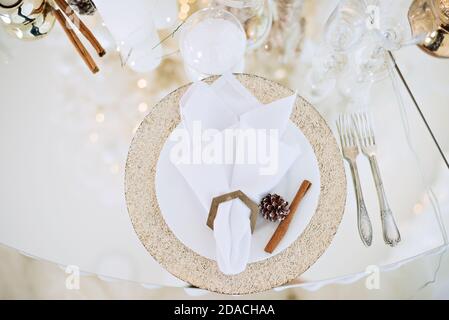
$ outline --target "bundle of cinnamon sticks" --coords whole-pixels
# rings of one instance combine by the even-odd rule
[[[56,19],[62,27],[71,42],[92,73],[98,73],[99,69],[96,63],[72,28],[77,28],[88,41],[96,51],[99,57],[105,56],[106,52],[90,30],[88,28],[80,19],[65,0],[54,0],[59,8],[54,8],[53,12]]]

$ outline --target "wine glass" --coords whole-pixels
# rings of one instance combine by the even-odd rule
[[[411,25],[409,19],[411,14],[417,13],[418,16],[430,9],[430,6],[423,6],[427,9],[420,8],[416,3],[424,1],[414,1],[410,6],[411,0],[398,0],[394,1],[386,0],[377,0],[374,5],[377,9],[376,18],[377,22],[375,27],[371,29],[371,32],[377,39],[385,49],[390,51],[397,50],[405,46],[415,45],[423,41],[425,37],[425,34],[412,29],[413,25]],[[427,17],[426,21],[430,21]],[[418,10],[418,8],[424,11]]]
[[[173,27],[177,23],[179,8],[178,10],[178,5],[176,0],[151,0],[152,10],[152,18],[154,22],[156,29],[164,29]]]
[[[313,103],[318,103],[324,99],[335,87],[338,74],[344,71],[348,63],[348,56],[345,54],[332,51],[326,46],[322,45],[315,54],[315,58],[312,63],[312,67],[307,74],[306,79],[308,86],[305,95],[308,100]]]
[[[215,4],[224,8],[233,14],[240,22],[244,28],[247,39],[247,45],[248,49],[253,49],[257,48],[264,43],[271,31],[273,20],[273,12],[270,0],[215,0]]]
[[[371,88],[373,83],[372,77],[370,77],[369,73],[364,72],[359,66],[355,64],[351,64],[343,73],[338,76],[337,87],[339,91],[347,100],[353,104],[360,105],[367,105],[370,95]]]
[[[123,65],[125,65],[135,72],[140,73],[144,73],[149,72],[157,68],[160,64],[162,60],[163,52],[162,46],[158,45],[159,41],[159,36],[152,22],[150,21],[143,26],[139,27],[119,41],[118,49],[120,52]]]
[[[144,73],[154,70],[160,63],[163,55],[163,51],[157,31],[151,16],[152,10],[152,2],[144,0],[123,1],[95,0],[95,4],[102,18],[105,25],[109,31],[117,46],[117,49],[120,53],[122,65],[125,65],[135,72]]]
[[[363,0],[341,0],[327,21],[325,27],[324,35],[325,41],[335,52],[348,52],[357,45],[362,38],[365,30],[366,30],[366,7]]]
[[[379,22],[378,28],[373,28],[372,33],[374,36],[373,40],[379,42],[381,46],[387,50],[393,51],[399,49],[408,43],[410,39],[410,34],[407,29],[409,29],[396,16],[391,16],[391,13],[395,11],[391,8],[386,11],[386,8],[380,7]]]
[[[366,27],[365,3],[361,0],[342,0],[335,8],[326,22],[324,34],[324,41],[320,46],[316,53],[312,67],[306,77],[309,87],[305,95],[311,101],[317,103],[324,99],[335,87],[337,80],[337,76],[344,71],[348,63],[348,55],[360,42]]]
[[[182,26],[180,32],[180,52],[185,64],[186,71],[191,80],[195,81],[211,75],[219,75],[228,72],[241,72],[243,63],[246,46],[246,37],[242,26],[237,18],[229,12],[220,8],[210,7],[198,11],[189,17]]]
[[[289,64],[297,59],[302,49],[302,46],[305,35],[305,19],[302,14],[304,4],[304,0],[280,0],[273,3],[273,21],[271,31],[267,40],[264,44],[264,53],[271,53],[281,64]]]
[[[364,75],[364,78],[369,79],[373,82],[379,81],[385,79],[388,75],[388,52],[383,43],[376,38],[368,35],[365,40],[362,44],[354,53],[354,57],[353,61],[358,67],[360,73]]]

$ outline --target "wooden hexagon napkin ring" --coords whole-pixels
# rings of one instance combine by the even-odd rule
[[[253,201],[245,194],[240,190],[224,194],[220,196],[213,198],[209,212],[207,222],[207,226],[213,230],[214,226],[214,221],[217,214],[218,208],[221,203],[227,202],[238,198],[250,209],[251,213],[250,218],[251,232],[253,233],[255,229],[259,208],[258,204]]]

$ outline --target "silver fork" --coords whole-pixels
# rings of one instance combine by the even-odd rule
[[[379,204],[381,212],[382,227],[383,231],[383,236],[385,243],[393,247],[397,245],[401,240],[401,236],[397,226],[393,215],[388,203],[382,181],[376,156],[377,148],[371,117],[365,112],[352,114],[352,119],[356,129],[358,138],[363,154],[368,157],[370,164],[378,196]]]
[[[358,143],[350,116],[346,115],[340,115],[337,121],[337,126],[339,133],[343,156],[349,163],[354,184],[357,204],[357,221],[359,233],[363,243],[368,247],[372,245],[372,226],[367,211],[363,196],[356,160],[359,153]]]

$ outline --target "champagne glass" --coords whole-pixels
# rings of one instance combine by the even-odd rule
[[[195,81],[211,75],[219,75],[228,72],[242,72],[244,57],[246,46],[246,37],[242,26],[237,18],[229,12],[221,8],[211,7],[198,11],[189,17],[182,26],[180,32],[180,49],[181,55],[184,61],[186,71],[191,80]]]

